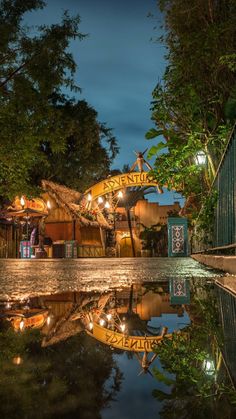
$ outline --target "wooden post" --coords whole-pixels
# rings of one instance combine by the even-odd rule
[[[132,256],[134,257],[136,256],[135,253],[135,247],[133,235],[132,228],[131,220],[130,215],[130,209],[127,207],[126,206],[127,218],[129,230],[131,241],[132,252]]]

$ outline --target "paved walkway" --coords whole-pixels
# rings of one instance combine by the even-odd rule
[[[32,296],[59,292],[80,290],[87,291],[94,290],[105,291],[110,289],[129,285],[133,283],[154,282],[178,277],[189,278],[210,278],[222,275],[220,273],[204,266],[190,258],[119,258],[110,259],[104,258],[95,259],[59,259],[37,260],[0,259],[0,300],[13,299],[25,299]]]

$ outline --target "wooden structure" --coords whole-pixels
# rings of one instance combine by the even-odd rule
[[[63,241],[77,241],[78,245],[78,257],[100,257],[105,255],[105,231],[110,229],[110,226],[95,203],[92,209],[88,210],[81,200],[82,195],[76,191],[66,187],[47,180],[42,180],[42,186],[44,191],[42,195],[44,201],[48,203],[49,210],[49,214],[45,219],[45,236],[50,238],[52,242],[60,244]]]

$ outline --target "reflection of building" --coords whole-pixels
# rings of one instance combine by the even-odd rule
[[[140,256],[142,247],[141,241],[139,237],[140,233],[143,229],[143,225],[149,228],[157,224],[163,226],[167,224],[167,219],[170,212],[178,213],[181,208],[178,201],[171,205],[161,205],[158,203],[150,202],[144,199],[138,201],[135,207],[131,211],[131,223],[137,256]],[[125,208],[119,207],[116,210],[116,220],[115,224],[117,248],[117,252],[120,257],[128,256],[132,256],[131,243],[130,235],[128,225],[127,216]],[[167,248],[162,252],[167,254]],[[164,248],[164,242],[162,247]]]
[[[152,291],[148,291],[143,287],[139,286],[135,286],[133,290],[132,303],[132,311],[138,315],[141,320],[148,321],[153,317],[160,317],[164,314],[177,314],[178,316],[182,316],[184,312],[183,306],[175,307],[171,306],[170,300],[170,296],[168,292],[169,286],[167,281],[160,284],[160,292],[158,293]],[[120,314],[125,313],[129,310],[130,296],[130,290],[119,291],[116,296],[118,304],[117,312]]]

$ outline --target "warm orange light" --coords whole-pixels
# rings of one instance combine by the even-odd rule
[[[23,330],[25,325],[24,320],[21,320],[19,324],[19,327],[21,331]]]
[[[47,207],[50,211],[51,207],[51,204],[49,200],[47,202]]]
[[[20,200],[20,203],[24,208],[25,204],[25,200],[23,196],[22,196]]]
[[[23,360],[20,356],[17,356],[12,359],[13,364],[18,365],[22,364]]]
[[[121,324],[120,327],[121,331],[124,332],[126,328],[126,325],[125,324]]]
[[[105,204],[105,208],[109,209],[110,207],[110,205],[108,201],[106,201]]]
[[[117,198],[121,198],[119,199],[123,198],[123,192],[121,190],[119,191],[117,196],[119,197]]]

